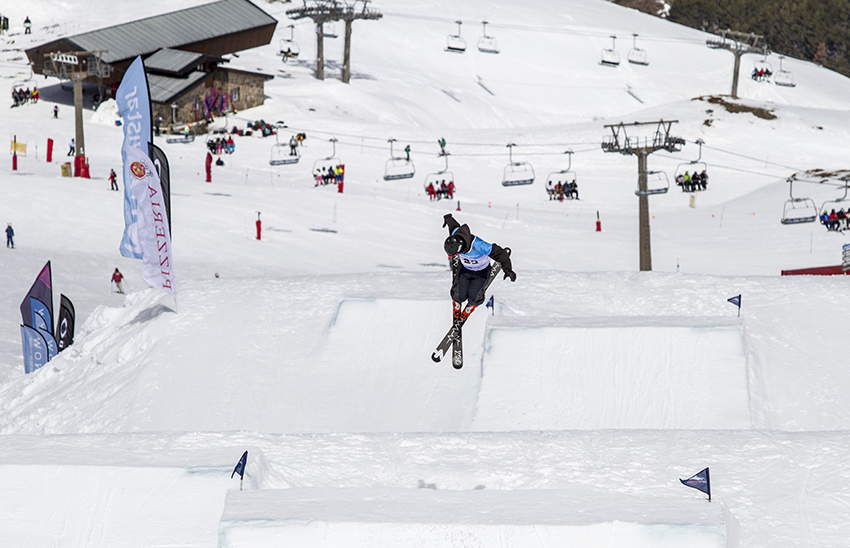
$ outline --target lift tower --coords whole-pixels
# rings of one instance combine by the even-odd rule
[[[382,19],[382,13],[375,9],[370,9],[366,6],[370,0],[363,0],[361,10],[356,10],[354,5],[345,5],[336,0],[314,0],[308,4],[307,0],[304,0],[304,7],[287,10],[286,14],[293,19],[311,18],[316,25],[317,41],[317,51],[316,78],[324,81],[324,55],[323,48],[324,34],[323,25],[327,22],[343,20],[345,24],[344,57],[342,80],[345,84],[350,82],[350,54],[352,22],[357,19],[372,20]]]
[[[661,120],[657,122],[636,122],[629,124],[622,123],[603,126],[611,130],[612,135],[606,137],[602,144],[603,151],[607,153],[618,153],[637,156],[639,173],[637,194],[639,199],[639,239],[640,271],[652,271],[650,233],[650,220],[648,204],[648,195],[655,193],[647,188],[647,159],[648,155],[659,150],[665,150],[669,152],[678,152],[685,143],[684,139],[670,135],[671,125],[679,121],[667,121]],[[634,128],[636,133],[640,127],[654,125],[656,129],[652,137],[628,136],[630,128]]]
[[[738,98],[737,91],[739,78],[740,64],[740,59],[744,54],[749,53],[767,54],[769,49],[764,41],[764,36],[751,33],[746,33],[728,30],[723,31],[718,35],[710,38],[706,40],[706,44],[709,48],[716,49],[726,49],[730,51],[734,54],[734,66],[731,96],[734,100]]]

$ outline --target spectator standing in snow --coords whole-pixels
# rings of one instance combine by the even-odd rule
[[[7,248],[14,249],[14,243],[13,239],[14,235],[14,231],[11,223],[7,223],[7,227],[5,231],[6,235],[6,244]]]
[[[158,116],[155,122],[155,136],[160,136],[160,128],[162,121],[162,117]]]
[[[122,285],[123,276],[120,272],[116,266],[116,268],[111,279],[116,285],[118,293],[122,294],[124,293]]]
[[[117,183],[117,177],[115,172],[111,168],[110,172],[109,179],[111,185],[110,189],[113,190],[118,191],[119,189]]]
[[[410,154],[411,148],[409,144],[407,144],[404,150],[406,154],[406,161],[410,162]]]
[[[24,33],[27,34],[31,34],[31,22],[28,16],[27,16],[24,21]]]
[[[75,138],[70,139],[69,147],[69,151],[67,155],[68,156],[73,156],[75,153]]]
[[[292,136],[289,141],[290,151],[290,156],[295,156],[297,155],[297,151],[296,149],[298,142],[295,136]]]
[[[53,109],[53,117],[54,119],[58,119],[58,112],[59,110],[58,105],[55,105]]]

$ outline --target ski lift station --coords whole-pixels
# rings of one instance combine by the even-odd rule
[[[458,53],[463,53],[466,49],[466,43],[461,34],[461,29],[462,21],[459,20],[455,22],[458,26],[458,33],[455,35],[450,34],[447,38],[447,42],[446,51]]]
[[[616,36],[614,35],[609,36],[612,40],[612,48],[608,49],[603,49],[601,53],[600,65],[606,66],[615,67],[619,66],[620,62],[620,58],[615,48],[616,40]]]
[[[399,157],[395,156],[393,149],[393,144],[396,140],[391,138],[387,141],[390,143],[390,156],[385,165],[384,180],[400,180],[412,178],[415,174],[415,167],[412,161],[407,156]]]
[[[509,163],[504,168],[502,186],[516,186],[532,184],[534,182],[535,176],[532,165],[528,162],[522,161],[513,161],[512,156],[512,148],[516,146],[513,142],[507,145],[509,149]]]
[[[486,29],[487,21],[482,21],[483,29],[483,36],[479,39],[477,47],[479,51],[486,53],[498,54],[499,52],[498,44],[495,38],[487,35]]]
[[[636,43],[636,39],[639,35],[635,33],[633,36],[633,46],[628,55],[628,63],[644,66],[648,66],[649,64],[647,53],[646,51],[642,49],[637,47]]]

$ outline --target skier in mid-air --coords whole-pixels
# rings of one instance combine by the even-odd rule
[[[448,213],[444,218],[443,227],[448,227],[449,236],[444,243],[444,249],[449,257],[459,256],[458,266],[453,273],[451,295],[454,302],[454,311],[455,319],[461,318],[465,320],[474,308],[484,303],[485,295],[482,290],[490,273],[492,259],[500,264],[505,279],[516,280],[516,275],[513,271],[509,251],[494,243],[489,243],[474,235],[466,224],[461,225]],[[463,301],[468,301],[467,308],[463,308]]]

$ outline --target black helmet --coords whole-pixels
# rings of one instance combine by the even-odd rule
[[[460,236],[452,235],[447,238],[444,243],[444,249],[447,255],[451,256],[459,254],[463,248],[464,242]]]

